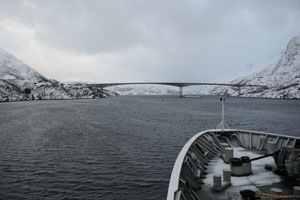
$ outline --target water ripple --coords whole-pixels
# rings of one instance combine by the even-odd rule
[[[154,97],[147,97],[125,97],[95,100],[21,102],[0,104],[0,199],[56,199],[146,199],[165,199],[170,175],[176,156],[184,144],[191,136],[200,131],[216,127],[220,119],[220,104],[217,97],[188,98]],[[228,99],[226,110],[227,122],[231,127],[254,130],[259,130],[300,136],[300,126],[298,122],[300,110],[300,101],[259,100],[251,99]]]

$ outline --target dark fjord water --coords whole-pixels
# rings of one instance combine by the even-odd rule
[[[181,148],[189,138],[198,132],[216,127],[220,120],[221,103],[217,97],[185,98],[149,96],[145,97],[124,97],[90,100],[17,102],[0,104],[0,199],[123,199],[166,199],[168,183],[174,162]],[[273,100],[261,99],[243,99],[227,98],[226,103],[226,110],[227,123],[233,128],[237,128],[300,136],[300,101]]]

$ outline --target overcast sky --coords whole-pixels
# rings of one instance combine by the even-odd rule
[[[43,0],[37,1],[23,0],[0,0],[0,47],[8,51],[47,77],[62,80],[88,80],[102,82],[140,81],[180,81],[201,82],[228,81],[246,72],[251,67],[251,63],[285,49],[287,42],[294,36],[300,34],[300,0],[261,0],[237,1],[199,0],[82,0]]]

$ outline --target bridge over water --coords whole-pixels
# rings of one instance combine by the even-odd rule
[[[129,82],[125,83],[101,83],[91,84],[87,84],[87,87],[94,88],[98,88],[102,89],[108,87],[122,85],[143,85],[147,84],[158,85],[163,85],[174,86],[179,88],[179,97],[183,97],[183,87],[191,86],[204,85],[226,86],[234,87],[238,88],[239,93],[240,92],[240,88],[243,87],[250,87],[263,88],[267,88],[267,86],[261,85],[256,85],[240,84],[220,83],[208,83],[200,82],[196,83],[190,82]]]

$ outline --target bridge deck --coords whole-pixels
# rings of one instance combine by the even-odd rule
[[[104,83],[90,84],[86,84],[90,87],[99,87],[103,88],[112,86],[123,85],[138,85],[147,84],[162,85],[166,85],[180,87],[194,86],[201,85],[216,85],[223,86],[242,87],[260,87],[267,88],[267,86],[261,85],[254,85],[240,84],[222,83],[202,83],[180,82],[129,82],[125,83]]]

